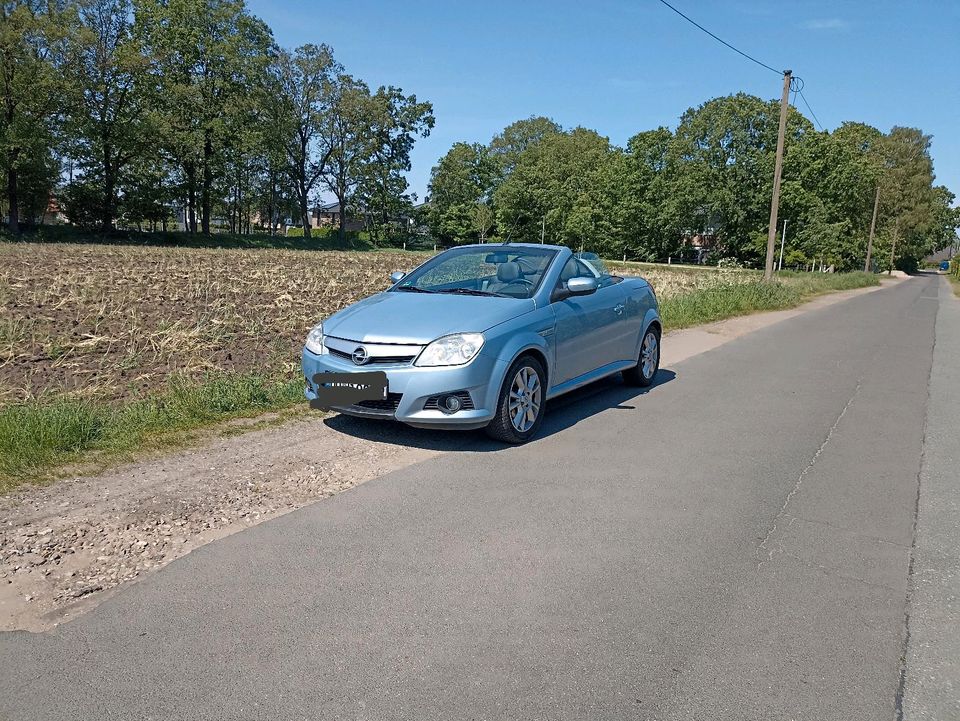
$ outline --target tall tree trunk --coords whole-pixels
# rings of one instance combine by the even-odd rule
[[[344,199],[345,193],[342,195],[338,193],[337,196],[339,204],[339,216],[338,239],[341,244],[345,243],[346,235],[345,220],[346,220]]]
[[[201,194],[201,232],[205,235],[210,235],[211,208],[212,200],[212,169],[211,165],[212,155],[212,141],[209,129],[205,134],[203,153],[203,174]]]
[[[301,198],[301,210],[303,233],[303,237],[307,239],[311,238],[310,212],[306,198]]]
[[[190,162],[186,168],[188,189],[187,196],[187,216],[185,219],[187,229],[191,234],[195,234],[197,230],[196,217],[196,168],[194,163]]]
[[[302,183],[298,194],[301,214],[301,219],[303,230],[303,237],[308,240],[311,236],[310,212],[307,193],[305,188]]]
[[[9,211],[9,229],[12,234],[19,234],[20,230],[19,222],[18,177],[18,172],[13,165],[16,155],[15,151],[11,151],[9,155],[11,162],[7,175],[7,191]]]
[[[275,197],[276,189],[275,175],[271,170],[270,175],[270,190],[267,211],[267,216],[269,227],[269,235],[271,236],[275,235],[274,212]]]
[[[111,148],[109,144],[105,144],[103,152],[104,158],[104,192],[103,205],[101,211],[101,224],[103,233],[108,233],[113,230],[114,218],[114,210],[115,174],[113,163]]]

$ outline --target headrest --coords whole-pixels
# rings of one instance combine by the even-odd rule
[[[511,282],[516,280],[520,277],[521,273],[519,264],[511,261],[500,264],[497,269],[497,279],[501,282]]]

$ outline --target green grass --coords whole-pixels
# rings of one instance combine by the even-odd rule
[[[286,408],[303,401],[301,380],[277,380],[251,374],[220,374],[199,383],[186,383],[174,377],[163,392],[120,406],[67,397],[51,401],[40,400],[0,408],[0,491],[6,491],[22,482],[42,480],[54,469],[79,460],[129,458],[133,452],[183,444],[188,432],[235,418]]]
[[[880,280],[876,275],[863,273],[832,274],[784,273],[776,283],[765,283],[759,280],[746,283],[714,286],[661,300],[661,313],[666,330],[675,330],[756,312],[792,308],[813,297],[826,293],[878,285]]]

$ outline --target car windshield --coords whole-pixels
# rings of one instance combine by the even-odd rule
[[[527,299],[533,296],[540,284],[545,272],[556,253],[554,249],[495,245],[484,247],[468,247],[452,249],[440,254],[406,276],[392,288],[392,292],[421,292],[495,296]]]

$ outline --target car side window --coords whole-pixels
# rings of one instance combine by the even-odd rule
[[[623,279],[606,273],[599,276],[585,263],[577,258],[570,258],[564,266],[562,270],[558,281],[557,288],[561,288],[565,287],[566,282],[573,278],[583,277],[586,278],[597,278],[600,289],[619,282]]]
[[[596,274],[591,272],[584,263],[575,258],[570,258],[563,267],[559,278],[558,287],[562,287],[566,282],[573,278],[582,277],[591,278],[596,277]]]

